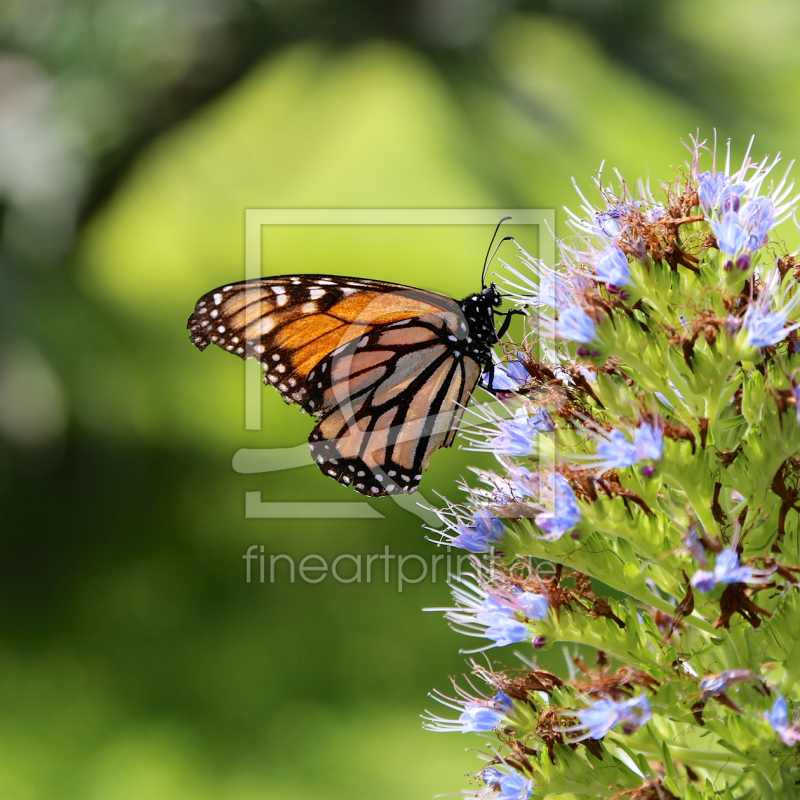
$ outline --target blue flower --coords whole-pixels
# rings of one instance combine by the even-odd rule
[[[601,739],[613,728],[621,722],[623,725],[622,732],[626,734],[632,733],[644,725],[652,716],[647,699],[644,694],[626,701],[618,702],[611,699],[603,698],[596,701],[587,708],[576,711],[575,715],[580,721],[581,725],[573,727],[567,730],[588,729],[588,734],[581,738]]]
[[[756,197],[747,203],[741,213],[741,223],[749,233],[747,249],[752,252],[766,244],[768,237],[767,235],[772,226],[774,217],[772,204],[767,197]]]
[[[778,695],[769,713],[764,713],[764,717],[786,746],[793,746],[800,742],[800,731],[795,727],[790,725],[788,721],[788,711],[785,699],[780,695]]]
[[[497,796],[497,800],[528,800],[534,788],[534,781],[531,779],[526,779],[522,776],[516,773],[506,775],[500,779],[500,791]]]
[[[724,671],[718,674],[710,674],[701,680],[699,684],[700,695],[702,699],[708,699],[712,697],[717,697],[733,686],[743,683],[752,679],[754,675],[752,671],[745,669],[734,669]]]
[[[457,710],[462,709],[457,720],[436,716],[427,711],[424,717],[426,729],[439,732],[459,732],[464,733],[492,731],[501,723],[503,716],[511,714],[514,709],[513,701],[501,691],[497,692],[491,700],[472,697],[456,686],[456,692],[464,699],[452,699],[438,692],[429,695],[447,707]]]
[[[508,608],[503,611],[491,611],[479,612],[476,616],[476,621],[485,627],[484,636],[489,639],[493,640],[496,646],[501,646],[530,641],[531,635],[525,624],[516,619],[513,615],[513,609]]]
[[[487,767],[480,775],[481,779],[488,785],[499,784],[505,774],[501,772],[493,767]]]
[[[714,577],[716,582],[726,584],[741,582],[745,582],[752,579],[754,573],[751,567],[740,567],[738,555],[734,550],[726,549],[717,555],[714,567]]]
[[[503,365],[496,365],[493,371],[491,388],[500,391],[516,391],[519,387],[518,382],[513,379]],[[488,383],[489,375],[488,371],[482,374],[482,379],[485,386]]]
[[[617,247],[612,245],[608,247],[601,253],[595,266],[595,273],[598,278],[607,284],[614,287],[619,287],[624,286],[630,283],[630,273],[627,260],[625,254]]]
[[[504,715],[508,715],[512,713],[514,709],[514,704],[512,699],[505,694],[502,690],[498,690],[492,699],[492,702],[497,709],[501,711]]]
[[[602,460],[596,465],[602,469],[609,469],[629,467],[635,464],[639,459],[639,454],[636,445],[632,443],[618,430],[612,430],[608,439],[597,443],[597,456]]]
[[[626,468],[643,461],[659,461],[663,451],[663,434],[661,426],[657,423],[649,423],[642,421],[639,426],[632,431],[632,442],[619,430],[612,430],[607,433],[589,433],[597,443],[596,452],[592,454],[580,454],[573,457],[583,462],[587,466],[602,470]],[[647,466],[643,468],[643,472],[648,478],[654,471],[655,467]]]
[[[478,706],[474,706],[464,710],[460,716],[458,722],[458,727],[452,730],[458,730],[463,733],[476,732],[488,732],[494,730],[498,725],[502,719],[502,715],[499,711],[486,707]]]
[[[460,580],[465,588],[453,587],[453,592],[458,604],[457,610],[448,610],[447,617],[450,621],[464,627],[464,632],[471,631],[469,635],[485,637],[492,640],[497,647],[515,643],[531,641],[532,633],[524,622],[519,619],[520,615],[526,619],[544,619],[548,611],[547,599],[543,596],[516,589],[512,591],[495,590],[490,593],[466,581]]]
[[[526,618],[531,619],[540,620],[545,619],[548,613],[549,606],[547,598],[543,595],[529,592],[523,592],[515,597],[523,612]]]
[[[799,385],[792,388],[792,393],[795,401],[796,413],[796,422],[799,427],[800,425],[800,385]]]
[[[770,310],[768,303],[758,302],[750,305],[745,313],[742,324],[747,332],[747,344],[759,348],[774,345],[781,341],[788,333],[800,326],[800,322],[786,326],[787,316],[786,311],[780,310],[774,312]]]
[[[549,476],[549,485],[553,493],[552,511],[547,511],[537,514],[534,521],[538,528],[545,534],[544,538],[551,540],[557,540],[565,533],[578,524],[581,515],[571,488],[565,479],[559,473],[554,473]]]
[[[746,188],[745,184],[741,183],[737,183],[726,186],[720,193],[717,201],[720,211],[723,215],[729,211],[738,212],[740,207],[741,199],[742,194]]]
[[[493,787],[498,793],[495,800],[528,800],[534,788],[534,781],[523,777],[517,773],[506,774],[490,766],[482,772],[481,778],[487,785]]]
[[[491,448],[495,453],[500,454],[519,456],[529,455],[534,451],[537,434],[551,432],[555,429],[547,410],[542,407],[537,407],[529,418],[525,408],[518,408],[513,419],[500,421],[497,426],[501,433],[491,441]]]
[[[457,605],[455,609],[447,609],[445,616],[455,629],[471,636],[488,638],[493,641],[494,645],[487,645],[482,649],[527,641],[531,641],[531,633],[528,628],[518,617],[522,615],[522,608],[516,601],[512,593],[495,590],[491,592],[463,576],[456,576],[451,584],[451,589]]]
[[[530,376],[522,362],[518,361],[510,361],[504,364],[495,364],[492,384],[491,388],[500,391],[515,391],[522,385],[530,380]],[[485,372],[482,377],[484,384],[488,383],[489,372]]]
[[[458,535],[451,538],[450,544],[475,553],[485,552],[491,549],[491,545],[498,543],[502,537],[504,530],[503,523],[498,519],[487,509],[480,509],[473,516],[474,528],[460,522],[456,527]]]
[[[505,366],[507,371],[512,378],[522,384],[528,382],[530,379],[530,375],[523,362],[517,360],[507,361]]]
[[[540,406],[535,408],[531,417],[530,418],[530,423],[539,433],[546,433],[553,432],[555,428],[549,413],[546,408]]]
[[[516,494],[526,497],[538,497],[540,492],[540,478],[539,473],[533,473],[525,467],[514,464],[509,467],[509,476],[512,487]]]
[[[661,427],[647,423],[642,423],[634,432],[634,445],[636,449],[639,460],[660,460],[663,450],[663,436]]]
[[[729,183],[728,179],[723,172],[718,172],[712,175],[710,171],[705,171],[698,175],[698,187],[697,191],[700,204],[704,210],[709,211],[716,206],[720,195]]]
[[[751,583],[758,583],[773,573],[775,568],[760,570],[755,570],[748,566],[740,566],[738,556],[735,550],[728,548],[718,554],[715,561],[713,572],[699,570],[692,576],[691,583],[693,587],[702,592],[712,591],[716,584]]]
[[[715,584],[713,573],[705,570],[699,570],[691,577],[691,584],[697,591],[705,593],[708,592],[713,591]]]
[[[587,344],[593,341],[595,334],[595,326],[592,320],[581,307],[575,305],[565,307],[560,314],[556,326],[557,335],[561,338],[575,342]]]
[[[745,248],[749,238],[749,232],[740,224],[738,215],[732,211],[725,214],[721,221],[712,221],[711,226],[717,242],[717,248],[728,257],[733,258]]]
[[[706,566],[707,562],[704,550],[694,527],[691,523],[689,527],[682,537],[683,547],[699,565]],[[713,574],[712,577],[711,589],[699,589],[702,591],[711,591],[713,588]]]

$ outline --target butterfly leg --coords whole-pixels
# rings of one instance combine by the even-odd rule
[[[490,360],[487,366],[487,379],[484,383],[482,380],[479,384],[483,389],[493,394],[495,394],[497,390],[493,388],[493,384],[495,368],[494,361]]]
[[[505,318],[500,328],[497,332],[497,337],[499,341],[502,338],[508,330],[514,315],[521,315],[526,316],[526,312],[521,309],[512,309],[507,312],[493,312],[498,316],[504,316]]]

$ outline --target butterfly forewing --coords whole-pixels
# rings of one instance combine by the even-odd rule
[[[407,320],[378,328],[339,348],[313,370],[309,376],[322,404],[319,423],[309,439],[312,456],[324,474],[374,497],[415,490],[432,452],[452,443],[463,409],[480,376],[480,364],[454,346],[453,330],[444,316],[430,314],[414,320]]]
[[[256,358],[265,370],[264,382],[274,386],[287,402],[307,406],[310,394],[305,385],[308,374],[321,360],[344,343],[359,338],[373,328],[433,312],[443,314],[454,331],[462,321],[458,304],[449,298],[434,293],[390,283],[360,279],[340,279],[329,276],[304,275],[300,276],[282,276],[234,283],[212,291],[200,298],[187,324],[192,342],[201,350],[212,343],[243,358]]]

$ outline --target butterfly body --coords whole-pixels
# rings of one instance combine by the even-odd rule
[[[318,420],[309,440],[311,456],[325,475],[372,497],[415,491],[431,452],[451,445],[465,407],[484,369],[492,367],[492,346],[497,340],[493,316],[502,299],[493,285],[460,301],[416,288],[379,281],[318,275],[272,277],[230,284],[201,296],[187,324],[191,340],[201,351],[211,343],[242,358],[257,358],[265,372],[264,383],[276,387],[286,403],[298,405]]]

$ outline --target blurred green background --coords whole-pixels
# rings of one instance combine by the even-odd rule
[[[196,352],[183,327],[198,295],[244,276],[245,208],[557,208],[578,205],[569,178],[586,185],[603,158],[628,176],[668,180],[687,155],[678,140],[693,131],[733,138],[738,158],[755,132],[755,153],[800,153],[800,7],[788,2],[702,2],[433,0],[375,4],[355,0],[5,0],[0,13],[0,798],[23,799],[152,800],[425,798],[463,788],[479,739],[423,733],[418,718],[430,689],[463,671],[462,640],[422,607],[448,604],[446,585],[424,581],[398,593],[394,584],[245,583],[242,554],[252,543],[291,556],[383,553],[434,553],[417,518],[388,500],[372,502],[384,520],[245,519],[245,491],[262,491],[262,500],[341,502],[357,499],[310,466],[268,475],[234,473],[230,459],[239,448],[290,447],[305,441],[311,422],[264,390],[262,431],[244,430],[244,365],[220,351]],[[319,228],[265,230],[263,273],[311,272],[359,275],[415,284],[460,297],[475,288],[491,228]],[[422,486],[427,498],[450,491],[472,458],[456,449],[436,454]],[[535,233],[518,228],[520,241],[536,250]]]

